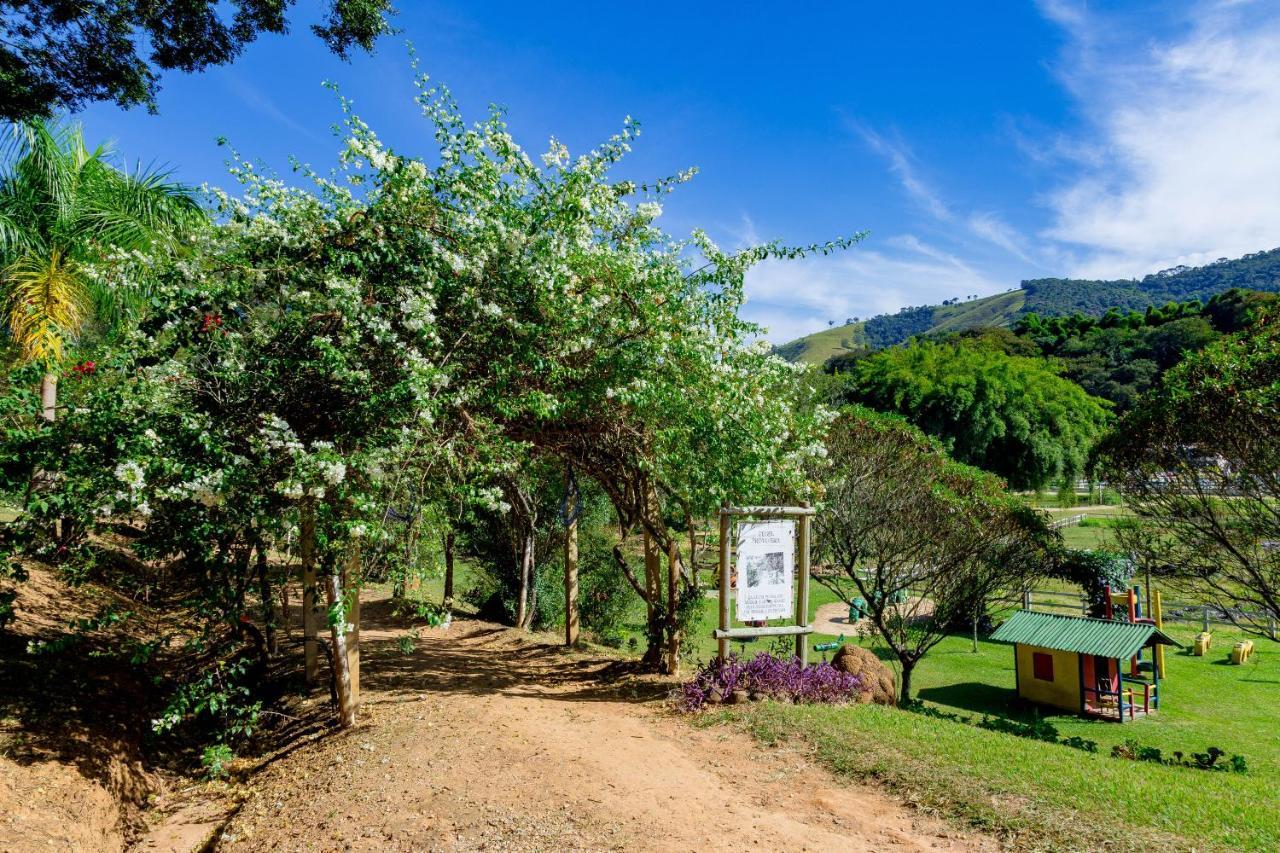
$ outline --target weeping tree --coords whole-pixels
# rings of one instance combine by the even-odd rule
[[[139,303],[147,280],[137,274],[136,254],[168,250],[183,230],[204,218],[189,188],[170,180],[168,173],[152,168],[118,168],[113,151],[107,146],[88,147],[80,126],[35,120],[13,126],[0,175],[0,289],[6,325],[23,361],[42,365],[41,394],[44,418],[55,418],[57,375],[69,345],[74,345],[88,330],[112,329]]]

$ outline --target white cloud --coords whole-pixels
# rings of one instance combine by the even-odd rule
[[[318,135],[311,129],[305,126],[280,108],[270,96],[234,72],[224,70],[221,75],[229,90],[248,107],[259,114],[280,124],[298,134],[321,142],[325,138]]]
[[[1150,43],[1143,30],[1085,12],[1084,7],[1055,2],[1041,4],[1046,16],[1065,27],[1071,41],[1058,73],[1089,119],[1089,134],[1074,144],[1091,155],[1074,163],[1076,174],[1047,198],[1054,219],[1044,236],[1063,243],[1069,263],[1061,273],[1089,277],[1137,276],[1179,263],[1194,264],[1280,246],[1280,19],[1259,17],[1251,4],[1210,4],[1191,8],[1189,25],[1178,35]]]
[[[952,217],[951,211],[929,184],[919,176],[914,160],[908,148],[901,141],[892,141],[861,123],[849,122],[849,127],[860,136],[872,150],[886,159],[891,170],[909,196],[920,205],[932,216],[941,221],[949,221]]]
[[[748,303],[743,310],[743,316],[768,328],[767,338],[779,344],[828,327],[829,319],[841,324],[847,318],[892,313],[907,305],[934,304],[948,298],[991,293],[1009,288],[1008,282],[990,278],[958,258],[925,243],[911,235],[900,235],[884,242],[895,251],[888,252],[860,246],[838,256],[797,261],[768,261],[749,270],[746,281]]]

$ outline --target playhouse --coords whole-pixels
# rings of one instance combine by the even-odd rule
[[[1179,645],[1150,621],[1120,621],[1022,610],[1014,613],[992,635],[991,639],[1014,645],[1017,692],[1021,698],[1079,713],[1122,721],[1153,712],[1159,708],[1160,666],[1139,666],[1139,657],[1144,648],[1158,649],[1162,645]]]

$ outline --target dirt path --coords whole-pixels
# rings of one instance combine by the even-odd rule
[[[870,620],[866,618],[851,621],[848,617],[849,606],[842,602],[834,602],[818,606],[812,625],[815,633],[836,636],[844,636],[850,639],[857,638],[862,630],[869,630]],[[932,615],[934,606],[931,601],[912,596],[904,608],[912,619],[922,619]]]
[[[664,711],[659,697],[670,685],[619,677],[617,662],[567,653],[550,642],[483,623],[460,621],[447,631],[423,631],[411,655],[397,649],[394,630],[364,630],[364,714],[356,731],[303,746],[277,762],[255,782],[253,794],[222,838],[219,850],[695,850],[746,847],[775,850],[966,850],[989,845],[912,811],[874,789],[838,783],[796,750],[760,748],[744,734],[719,727],[698,729]]]

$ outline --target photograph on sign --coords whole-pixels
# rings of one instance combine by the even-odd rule
[[[795,521],[745,522],[739,526],[737,542],[737,583],[736,616],[739,621],[746,622],[790,617],[794,615]]]

